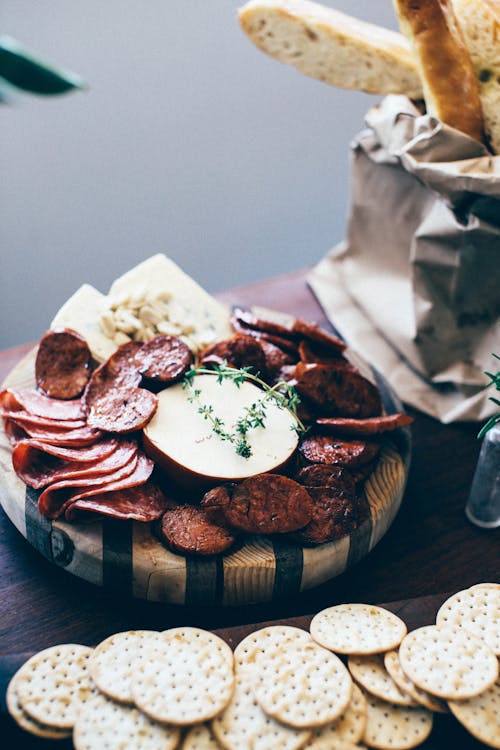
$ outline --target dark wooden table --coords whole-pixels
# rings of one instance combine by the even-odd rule
[[[236,639],[246,632],[248,623],[299,617],[315,612],[326,606],[343,601],[382,603],[406,600],[402,606],[417,625],[432,620],[434,608],[444,595],[481,581],[500,581],[500,529],[484,531],[469,523],[463,513],[480,446],[476,439],[477,425],[465,424],[443,425],[424,415],[411,411],[415,418],[413,428],[413,459],[407,488],[399,514],[389,531],[369,555],[342,575],[313,590],[274,603],[230,608],[190,608],[132,600],[84,582],[52,565],[33,550],[0,510],[0,655],[34,651],[60,642],[76,642],[93,645],[114,632],[137,628],[163,629],[180,624],[216,629],[224,628],[226,637]],[[322,311],[305,282],[305,271],[299,271],[220,293],[217,298],[231,304],[257,304],[281,310],[327,325]],[[0,381],[30,347],[26,344],[0,353]]]

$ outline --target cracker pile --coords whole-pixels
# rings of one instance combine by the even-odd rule
[[[403,620],[387,610],[373,605],[345,604],[324,609],[312,619],[310,632],[286,625],[269,626],[251,633],[233,651],[217,635],[194,627],[175,628],[164,631],[131,631],[112,635],[93,649],[73,644],[51,647],[30,658],[11,679],[6,700],[13,719],[27,732],[52,740],[73,737],[75,750],[125,750],[303,750],[350,750],[363,747],[402,750],[422,744],[432,731],[433,712],[451,712],[473,736],[490,747],[500,748],[500,685],[498,658],[500,651],[500,584],[479,584],[450,597],[437,612],[436,625],[422,627],[409,633]]]

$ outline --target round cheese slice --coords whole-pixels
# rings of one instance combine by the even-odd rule
[[[251,455],[247,458],[238,455],[235,445],[228,440],[224,440],[214,431],[212,422],[199,412],[200,406],[211,407],[212,417],[223,421],[225,433],[234,433],[238,420],[247,416],[249,408],[264,397],[265,393],[251,382],[245,381],[239,387],[231,381],[225,380],[219,382],[216,375],[200,375],[194,378],[191,388],[185,388],[179,383],[161,392],[158,396],[159,402],[157,412],[144,430],[144,447],[147,453],[177,482],[186,486],[211,486],[225,481],[238,480],[261,473],[279,471],[291,457],[298,445],[297,421],[286,408],[282,408],[273,400],[266,401],[265,427],[251,428],[246,437],[251,448]],[[195,389],[199,393],[197,398],[192,400]]]

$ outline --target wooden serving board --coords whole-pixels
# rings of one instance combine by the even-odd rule
[[[377,467],[365,484],[365,494],[370,510],[370,516],[350,536],[313,548],[303,548],[288,541],[262,536],[248,537],[242,546],[223,556],[208,559],[180,556],[166,549],[154,535],[149,524],[108,519],[90,524],[67,523],[60,520],[50,521],[39,514],[37,507],[38,491],[26,487],[14,473],[11,463],[12,449],[4,432],[0,429],[0,501],[9,518],[29,543],[54,564],[91,583],[120,590],[137,598],[185,605],[237,605],[264,602],[296,594],[319,585],[343,572],[351,565],[367,555],[387,531],[399,509],[408,474],[411,449],[410,431],[406,428],[396,431],[384,443]],[[34,350],[11,371],[3,386],[26,390],[34,387]],[[349,358],[368,377],[377,383],[387,413],[402,411],[401,404],[382,378],[354,354],[348,353]]]
[[[42,740],[27,734],[18,728],[7,714],[5,702],[5,695],[8,684],[15,671],[32,655],[30,652],[0,656],[0,732],[8,747],[16,747],[16,750],[42,750],[49,746],[46,740]],[[423,750],[448,750],[452,748],[463,750],[476,750],[486,747],[473,738],[456,720],[451,714],[435,714],[433,729],[428,739],[419,747]],[[437,611],[443,602],[447,599],[451,592],[441,594],[387,603],[381,605],[394,612],[405,621],[409,630],[434,623]],[[233,648],[245,637],[259,628],[267,625],[284,624],[308,630],[312,615],[271,622],[251,624],[214,631]],[[73,747],[70,740],[56,743],[59,750],[68,750]]]

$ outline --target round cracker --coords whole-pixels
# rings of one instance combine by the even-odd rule
[[[401,691],[384,666],[384,656],[381,654],[373,654],[369,655],[350,655],[348,659],[348,667],[352,676],[366,691],[387,702],[405,706],[414,706],[418,705],[412,697],[408,693]]]
[[[236,664],[236,674],[235,689],[229,704],[222,714],[215,718],[212,722],[212,730],[222,746],[228,750],[239,750],[250,747],[254,750],[300,750],[310,736],[310,732],[293,728],[279,723],[264,713],[254,697],[251,684],[250,668]]]
[[[216,738],[209,724],[202,724],[192,728],[185,736],[181,746],[182,750],[224,750],[223,747]]]
[[[17,683],[20,670],[11,678],[6,693],[6,704],[9,713],[21,729],[31,734],[42,738],[55,740],[64,739],[71,737],[71,730],[52,727],[32,719],[23,709],[20,703],[17,688]]]
[[[298,728],[310,728],[324,725],[334,721],[342,714],[349,704],[352,690],[352,681],[348,671],[340,659],[334,654],[315,643],[310,639],[309,643],[298,640],[276,646],[271,650],[267,650],[257,658],[252,674],[254,695],[257,701],[266,714],[288,725]]]
[[[431,625],[414,630],[405,637],[400,645],[399,654],[402,669],[416,685],[434,695],[447,700],[465,699],[477,695],[488,688],[496,681],[498,674],[498,661],[488,646],[475,636],[460,628],[444,627]]]
[[[162,725],[152,720],[134,707],[118,703],[108,698],[103,694],[97,693],[83,706],[76,719],[73,735],[74,750],[96,750],[96,748],[106,748],[106,750],[121,750],[125,747],[137,750],[156,750],[160,747],[164,750],[173,750],[177,747],[180,737],[179,729],[171,726]]]
[[[242,640],[235,649],[234,653],[235,665],[253,664],[258,659],[260,655],[266,652],[272,652],[275,648],[296,642],[311,643],[311,637],[308,632],[297,627],[284,625],[272,625],[258,630],[251,633]]]
[[[318,613],[311,621],[310,631],[313,639],[326,648],[337,653],[348,654],[370,654],[384,652],[397,647],[407,632],[406,625],[399,617],[388,610],[374,605],[360,604],[342,604],[325,609]]]
[[[120,702],[133,703],[131,680],[135,664],[147,652],[150,657],[152,648],[162,639],[158,631],[139,630],[115,633],[103,641],[96,647],[89,661],[89,669],[92,677],[99,690],[109,697]]]
[[[353,747],[357,745],[363,737],[366,723],[366,700],[360,688],[354,683],[352,687],[351,699],[348,706],[338,719],[334,722],[323,727],[314,730],[311,739],[305,744],[305,750],[327,750],[334,747],[334,742],[343,742],[350,743]]]
[[[38,722],[63,729],[72,729],[78,711],[95,690],[88,669],[88,663],[93,650],[88,647],[77,644],[63,644],[48,648],[34,655],[27,661],[20,672],[17,687],[19,701],[24,711]]]
[[[490,584],[481,584],[456,593],[446,600],[438,611],[436,618],[436,624],[463,628],[477,636],[487,644],[496,655],[500,655],[500,588]]]
[[[462,725],[475,737],[480,741],[494,748],[500,748],[500,678],[492,686],[476,697],[460,701],[449,701],[449,706],[451,711]]]
[[[303,750],[308,750],[312,747],[316,750],[366,750],[365,746],[362,746],[348,741],[333,737],[327,737],[323,738],[317,738],[317,739],[314,745],[307,744]]]
[[[233,654],[227,643],[213,633],[201,629],[189,627],[178,627],[160,633],[161,641],[155,641],[150,659],[145,647],[144,656],[138,664],[132,679],[132,693],[136,706],[153,719],[176,725],[186,725],[208,721],[222,711],[230,700],[234,685]]]
[[[365,693],[367,701],[367,721],[363,741],[372,748],[377,748],[381,750],[407,750],[423,743],[432,730],[433,714],[424,708],[410,708],[388,703],[372,695]]]
[[[414,700],[418,704],[432,711],[440,713],[448,713],[448,708],[445,702],[416,686],[404,672],[401,666],[398,651],[392,650],[384,654],[384,665],[394,681],[402,691],[408,693]]]

